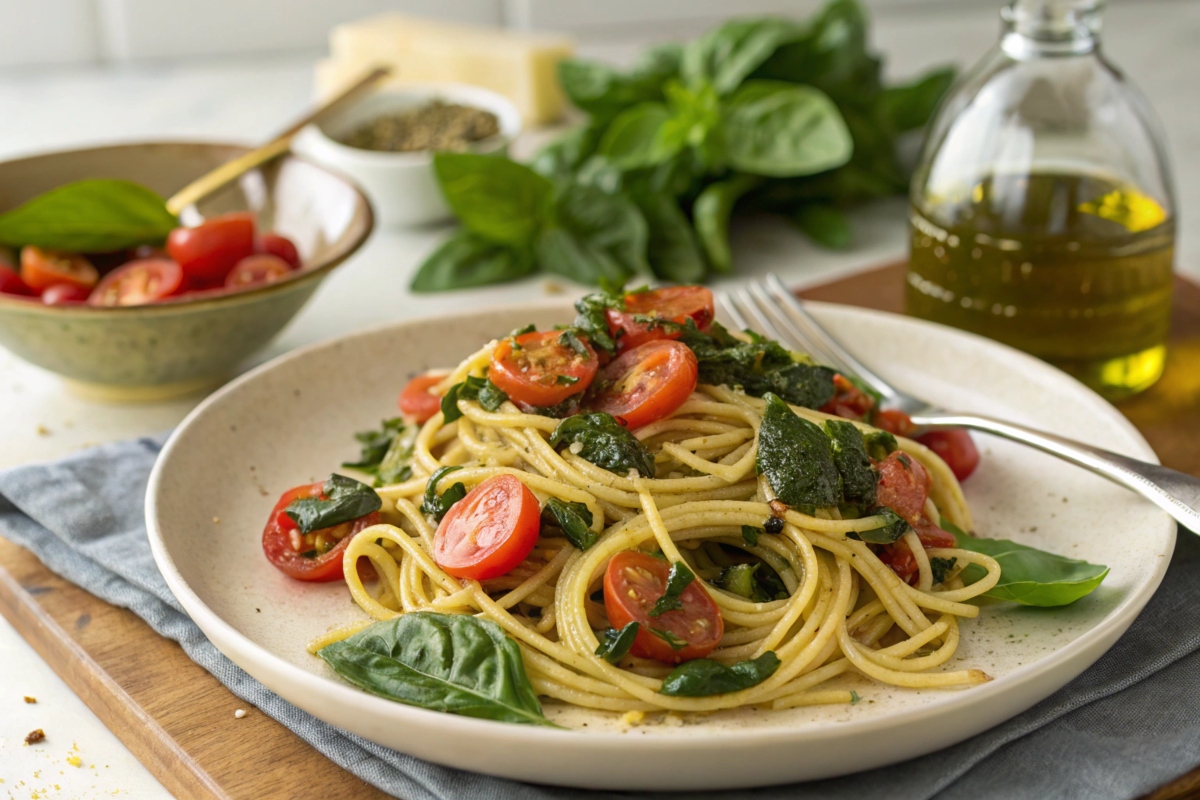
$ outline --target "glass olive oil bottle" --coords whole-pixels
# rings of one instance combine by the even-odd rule
[[[1096,0],[1017,0],[1004,11],[1006,30],[1000,44],[947,98],[934,122],[912,186],[910,216],[911,257],[907,289],[908,313],[985,335],[1024,350],[1055,364],[1113,400],[1152,386],[1162,372],[1170,312],[1175,233],[1173,195],[1157,125],[1145,100],[1098,52],[1099,4]]]

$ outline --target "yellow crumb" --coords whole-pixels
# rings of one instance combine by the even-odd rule
[[[38,424],[36,427],[36,431],[39,436],[47,436],[51,435],[51,431],[46,426],[42,424]]]
[[[645,712],[638,710],[632,710],[625,713],[620,720],[623,725],[634,726],[641,724],[645,718]]]
[[[216,524],[220,523],[220,518],[216,516],[215,515],[212,519],[213,523]]]
[[[82,759],[77,755],[71,755],[66,758],[66,762],[70,765],[79,769],[82,765]]]

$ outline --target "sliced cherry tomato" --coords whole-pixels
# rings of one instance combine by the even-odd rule
[[[238,289],[276,281],[291,273],[291,267],[283,259],[277,256],[268,254],[255,254],[240,260],[225,278],[224,287],[231,289]]]
[[[932,450],[945,461],[959,481],[963,481],[973,473],[980,461],[980,455],[968,431],[960,428],[930,431],[917,437],[916,440]]]
[[[864,392],[843,375],[835,374],[833,380],[835,388],[835,396],[818,410],[847,419],[863,420],[875,406],[875,400],[869,395]]]
[[[169,254],[180,266],[188,278],[201,284],[220,283],[240,260],[255,252],[255,225],[253,215],[247,212],[239,212],[216,217],[192,228],[181,227],[172,230],[168,236],[166,247]]]
[[[32,296],[36,294],[20,277],[17,272],[7,266],[0,264],[0,293],[22,296]]]
[[[362,530],[381,521],[379,513],[373,512],[354,521],[304,534],[300,533],[295,523],[284,511],[292,501],[301,498],[318,498],[322,496],[323,482],[295,487],[282,495],[272,511],[263,532],[262,544],[265,555],[274,566],[292,578],[306,581],[325,582],[337,580],[343,576],[343,554],[353,536]]]
[[[127,306],[153,303],[177,293],[182,288],[183,274],[180,267],[176,262],[166,259],[146,259],[129,262],[105,276],[92,292],[88,300],[91,306]]]
[[[911,437],[915,431],[915,427],[907,414],[898,410],[876,410],[872,416],[870,424],[898,436]]]
[[[288,238],[276,233],[265,232],[259,236],[257,247],[258,252],[273,255],[282,259],[292,268],[298,268],[302,265],[298,250],[294,243]]]
[[[76,285],[63,283],[51,285],[43,291],[41,298],[43,303],[47,305],[60,305],[83,304],[87,302],[91,292],[87,289]]]
[[[939,527],[926,517],[920,517],[914,527],[923,546],[928,549],[933,548],[954,548],[957,544],[955,536],[951,533]]]
[[[25,246],[21,252],[21,278],[30,288],[39,293],[52,285],[61,283],[74,285],[84,289],[90,289],[96,285],[99,280],[99,273],[93,264],[82,255],[60,251],[46,250],[33,246]]]
[[[911,524],[915,524],[923,512],[925,501],[929,493],[930,480],[927,472],[921,464],[901,451],[895,451],[877,465],[880,474],[876,491],[876,500],[877,504],[891,509]]]
[[[558,331],[530,332],[501,340],[493,352],[491,366],[488,375],[491,381],[515,402],[530,407],[544,407],[557,405],[573,395],[585,391],[595,377],[598,366],[597,354],[586,341],[579,340],[585,351],[581,353],[562,341],[563,334]]]
[[[663,320],[683,326],[690,317],[701,331],[706,330],[714,319],[714,302],[711,290],[700,286],[676,286],[624,295],[625,310],[609,309],[606,313],[610,332],[618,341],[618,350],[623,351],[636,347],[646,342],[659,339],[677,339],[682,334],[677,330],[669,330],[654,321]]]
[[[916,560],[906,542],[900,541],[895,543],[881,547],[877,554],[881,560],[895,572],[900,579],[914,586],[920,576]],[[941,548],[952,548],[956,546],[956,539],[952,534],[936,526],[926,517],[920,517],[914,525],[914,529],[924,549]]]
[[[593,409],[611,414],[628,428],[635,429],[668,416],[686,402],[696,387],[698,376],[698,363],[695,355],[689,347],[680,342],[668,340],[653,340],[625,352],[601,370],[597,378],[598,394],[592,402]]]
[[[432,417],[440,410],[441,395],[431,394],[428,390],[443,380],[445,376],[443,373],[426,373],[412,378],[402,391],[398,399],[399,410],[403,416],[419,423],[423,423]]]
[[[501,474],[488,479],[474,488],[448,511],[438,527],[434,542],[434,559],[443,570],[456,577],[478,580],[485,580],[506,574],[523,561],[533,549],[540,532],[540,508],[536,496],[517,478],[508,474]]]
[[[665,592],[670,568],[666,562],[643,553],[631,550],[618,553],[609,561],[604,578],[604,602],[610,625],[619,630],[632,621],[639,622],[639,631],[630,650],[634,655],[667,663],[675,663],[707,656],[718,645],[723,634],[723,620],[716,604],[698,580],[692,581],[680,596],[682,608],[651,616],[650,611]],[[673,649],[665,639],[652,632],[653,627],[687,643],[680,649]]]

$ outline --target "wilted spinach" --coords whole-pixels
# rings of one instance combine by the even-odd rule
[[[768,651],[759,657],[727,666],[709,659],[696,659],[685,662],[676,667],[663,681],[660,692],[670,696],[700,697],[744,690],[759,684],[771,676],[782,663],[773,651]]]
[[[614,664],[618,663],[629,651],[632,646],[640,628],[639,624],[635,621],[627,624],[619,630],[608,628],[602,632],[600,646],[596,649],[595,654]]]
[[[670,567],[667,584],[663,595],[657,600],[652,608],[648,613],[650,617],[656,617],[673,610],[678,610],[682,608],[682,594],[695,579],[695,575],[684,562],[674,562]]]
[[[383,504],[377,493],[370,487],[356,480],[335,473],[331,474],[323,486],[321,498],[302,498],[294,500],[284,509],[287,514],[297,525],[300,531],[305,534],[355,520],[380,509]]]
[[[778,396],[766,394],[767,405],[760,425],[756,463],[757,471],[765,477],[779,499],[789,505],[820,507],[837,506],[841,499],[841,479],[835,464],[831,442],[821,427],[796,415]]]
[[[488,379],[480,376],[468,376],[463,382],[453,385],[441,400],[441,407],[446,424],[455,421],[463,416],[458,406],[458,400],[476,400],[486,411],[495,412],[508,399],[507,395]]]
[[[550,437],[550,445],[556,448],[577,444],[581,446],[577,453],[583,459],[611,472],[623,475],[635,469],[640,476],[653,478],[655,474],[655,464],[653,458],[643,444],[611,415],[603,412],[593,412],[569,417],[560,422]]]
[[[852,422],[836,420],[826,420],[825,429],[831,441],[834,462],[841,477],[844,503],[869,506],[874,505],[878,478],[878,473],[874,468],[868,455],[864,437],[860,430]]]
[[[463,499],[467,492],[464,484],[460,482],[455,482],[439,496],[437,490],[439,482],[448,474],[461,469],[461,466],[444,466],[436,470],[430,477],[426,485],[421,511],[439,522],[454,504]]]
[[[584,503],[564,501],[556,497],[550,497],[543,508],[541,514],[542,523],[558,527],[572,544],[580,550],[586,550],[597,541],[598,535],[590,529],[594,517]]]

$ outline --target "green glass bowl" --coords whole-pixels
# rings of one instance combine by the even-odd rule
[[[22,359],[63,376],[78,392],[114,400],[154,400],[209,388],[230,376],[242,361],[269,342],[301,308],[332,269],[359,249],[374,226],[370,204],[358,188],[343,178],[299,158],[289,155],[244,176],[240,181],[199,204],[197,211],[205,217],[233,211],[254,211],[260,230],[272,230],[290,238],[298,247],[304,266],[278,282],[230,294],[201,293],[137,307],[46,306],[39,301],[0,294],[0,344]],[[167,196],[210,169],[246,151],[242,146],[205,143],[142,143],[59,152],[0,163],[0,210],[7,210],[47,190],[72,181],[90,178],[121,178],[141,183]]]

